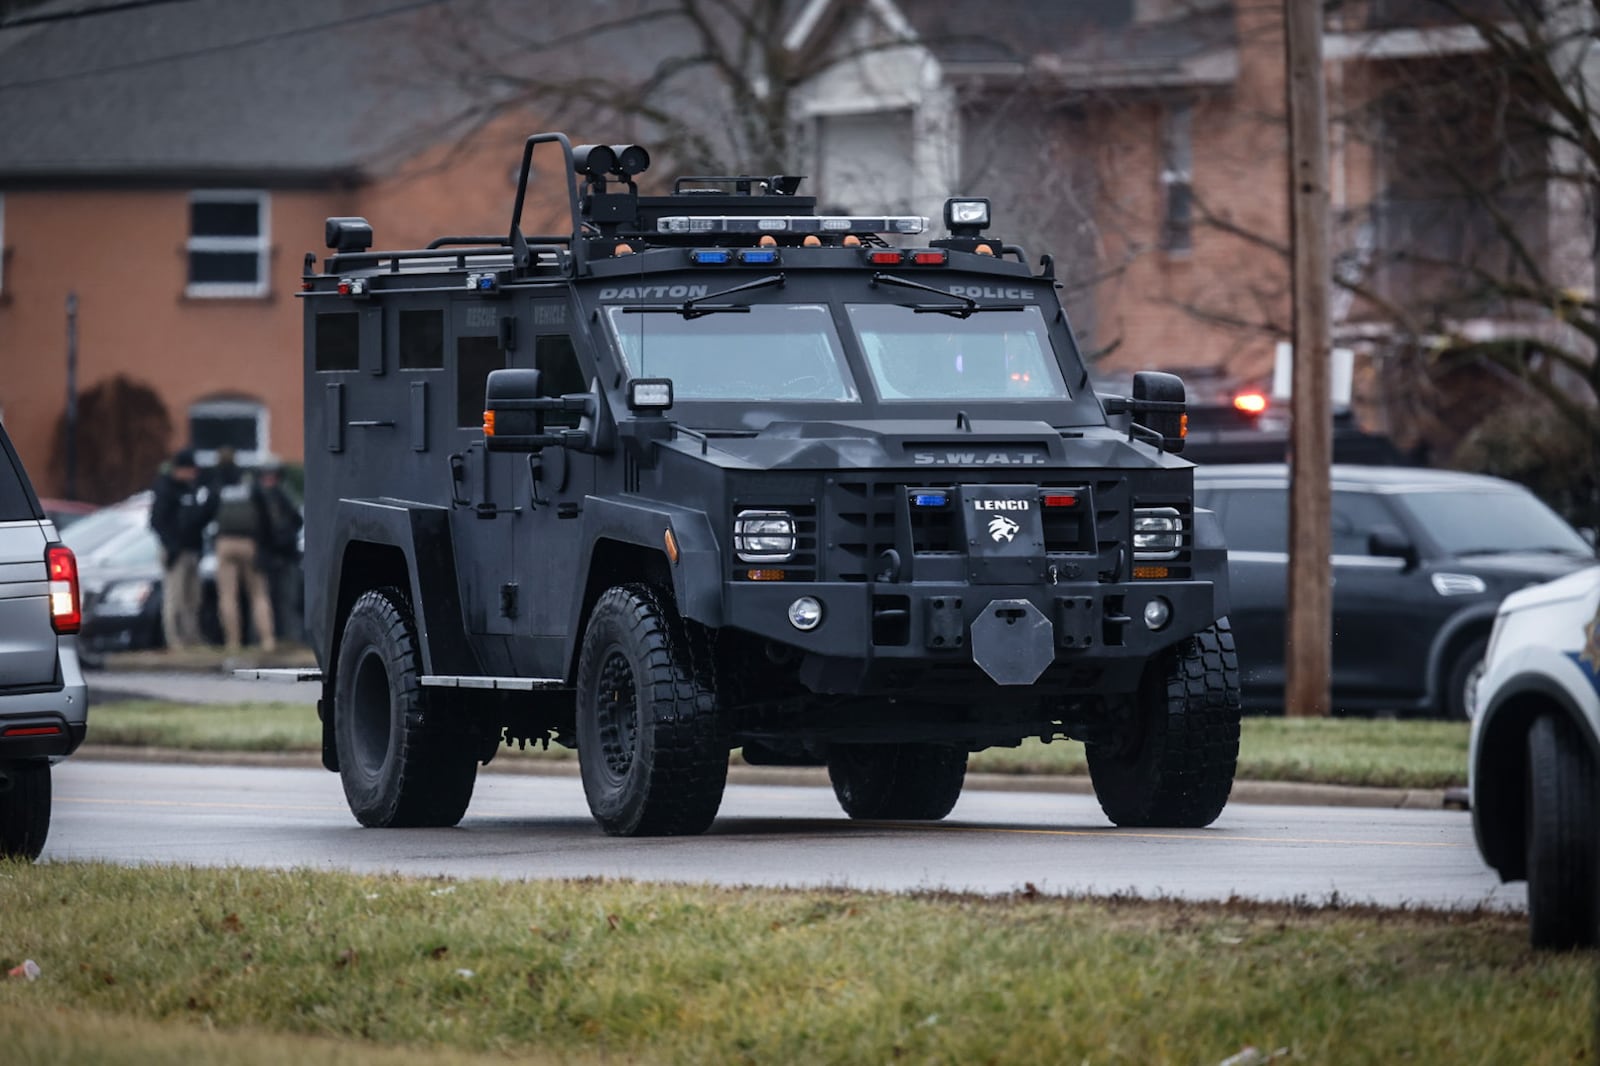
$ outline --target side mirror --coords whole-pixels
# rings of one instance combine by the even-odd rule
[[[1408,565],[1414,565],[1416,561],[1416,550],[1414,544],[1398,529],[1392,526],[1385,525],[1376,527],[1368,534],[1368,554],[1377,557],[1401,558]]]
[[[1162,449],[1175,454],[1183,451],[1187,430],[1186,399],[1185,388],[1181,378],[1174,374],[1152,371],[1135,373],[1132,384],[1132,408],[1135,420],[1162,437]]]
[[[486,449],[490,451],[532,452],[542,449],[548,441],[544,428],[544,408],[548,405],[540,401],[540,373],[537,369],[510,368],[491,371],[486,381],[483,429]]]

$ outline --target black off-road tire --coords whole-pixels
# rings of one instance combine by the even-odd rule
[[[968,759],[968,751],[953,746],[927,743],[896,744],[839,744],[830,746],[827,760],[828,774],[836,796],[844,812],[853,819],[894,820],[940,820],[949,814],[961,795]]]
[[[31,861],[39,857],[47,838],[51,814],[52,800],[50,765],[42,763],[15,764],[0,770],[9,783],[0,793],[0,858],[22,858]]]
[[[1098,801],[1108,819],[1123,827],[1204,827],[1216,819],[1226,805],[1236,771],[1241,713],[1238,667],[1231,627],[1225,617],[1148,665],[1135,701],[1133,719],[1122,738],[1086,744],[1087,762]]]
[[[465,813],[473,792],[478,762],[469,723],[458,716],[445,720],[420,684],[421,660],[415,625],[408,601],[397,588],[384,588],[365,592],[352,607],[341,641],[334,697],[334,732],[341,778],[350,809],[362,826],[383,828],[454,826]]]
[[[1560,713],[1546,713],[1534,720],[1528,736],[1527,868],[1530,939],[1535,948],[1567,949],[1594,946],[1600,933],[1600,857],[1595,820],[1600,798],[1595,763],[1576,727]]]
[[[716,816],[726,784],[730,745],[721,717],[709,640],[704,630],[680,619],[672,602],[644,584],[609,588],[596,603],[585,632],[577,676],[577,743],[583,787],[593,816],[607,834],[618,836],[689,835],[706,831]]]
[[[1456,721],[1467,721],[1469,717],[1468,685],[1481,670],[1487,652],[1488,640],[1487,635],[1474,639],[1461,649],[1451,661],[1443,676],[1439,705],[1441,712],[1446,719]]]

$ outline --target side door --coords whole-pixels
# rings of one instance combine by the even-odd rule
[[[1286,489],[1280,485],[1212,484],[1196,483],[1197,504],[1217,511],[1228,549],[1231,608],[1229,616],[1237,646],[1244,697],[1253,706],[1281,707],[1285,671],[1283,654],[1286,617],[1288,513]]]
[[[451,302],[447,399],[443,413],[446,437],[452,442],[448,458],[452,500],[451,520],[458,580],[467,630],[474,636],[486,669],[495,674],[512,672],[512,653],[506,638],[515,632],[518,553],[517,519],[526,511],[526,500],[517,490],[527,479],[524,456],[501,453],[491,455],[483,448],[482,417],[488,373],[511,365],[499,320],[512,309],[509,303],[477,299],[462,299]]]
[[[571,448],[547,447],[527,465],[529,507],[518,550],[521,611],[517,631],[526,637],[540,674],[556,677],[563,673],[572,598],[582,595],[585,576],[579,569],[584,557],[581,519],[586,499],[595,489],[598,457]],[[593,372],[592,356],[580,348],[582,335],[568,330],[568,306],[564,300],[535,301],[532,317],[534,329],[530,342],[533,365],[541,372],[541,394],[552,397],[588,391]],[[560,412],[546,416],[547,430],[577,428],[582,417],[576,412]]]
[[[1332,497],[1333,642],[1332,678],[1335,707],[1362,710],[1395,708],[1422,698],[1430,644],[1449,607],[1432,589],[1426,569],[1395,557],[1370,554],[1369,535],[1380,527],[1406,532],[1404,521],[1383,494],[1336,488]]]

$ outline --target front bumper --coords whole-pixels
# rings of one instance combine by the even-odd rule
[[[1219,614],[1212,582],[1191,580],[1059,585],[976,585],[960,583],[879,584],[811,582],[733,583],[728,586],[725,618],[732,627],[815,656],[908,664],[976,661],[982,666],[996,610],[1026,627],[1049,661],[1039,666],[1109,660],[1143,660],[1211,625]],[[812,631],[799,631],[788,620],[788,606],[800,597],[811,597],[822,605],[822,622]],[[1153,629],[1144,622],[1145,606],[1158,599],[1166,602],[1167,620]],[[1027,681],[996,679],[999,684],[1023,684]]]

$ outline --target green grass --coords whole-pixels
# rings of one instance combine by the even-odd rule
[[[1242,724],[1238,778],[1247,779],[1408,788],[1439,788],[1465,783],[1469,732],[1468,723],[1345,718],[1295,719],[1249,717]],[[996,748],[973,754],[968,766],[975,772],[1071,774],[1087,772],[1082,743],[1058,741],[1047,745],[1033,739],[1016,748]]]
[[[1465,783],[1468,731],[1466,723],[1354,719],[1286,719],[1251,717],[1243,722],[1239,778],[1393,787],[1437,788]],[[202,706],[135,701],[96,705],[91,714],[90,739],[98,744],[149,746],[196,750],[316,752],[320,745],[320,724],[310,706],[278,703]],[[1086,772],[1082,744],[1075,742],[1040,743],[1033,739],[1014,749],[1000,748],[974,754],[969,765],[974,772],[1073,774]],[[554,747],[548,751],[504,749],[499,757],[573,758],[571,750]]]
[[[1247,1046],[1287,1050],[1292,1062],[1566,1063],[1592,1060],[1593,955],[1532,955],[1521,916],[1308,909],[1291,905],[1207,905],[1024,898],[905,897],[844,892],[741,891],[604,882],[452,882],[326,873],[0,864],[0,966],[36,959],[39,981],[0,980],[0,1047],[48,1022],[22,1061],[324,1061],[327,1047],[410,1049],[399,1061],[428,1061],[438,1051],[579,1062],[1143,1062],[1215,1063]]]

